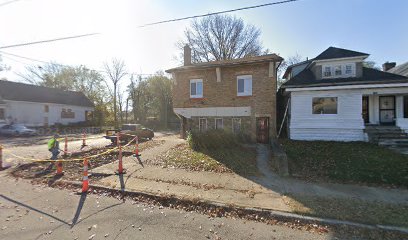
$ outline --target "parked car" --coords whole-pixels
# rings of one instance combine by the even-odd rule
[[[36,130],[27,128],[26,126],[19,124],[15,124],[11,125],[5,125],[0,128],[0,133],[1,135],[14,136],[32,136],[37,134]]]
[[[108,130],[107,129],[105,138],[111,140],[112,143],[116,143],[117,138],[117,134],[119,131],[120,135],[120,139],[127,142],[133,140],[134,136],[138,136],[139,139],[152,139],[154,136],[154,131],[150,129],[144,127],[140,124],[123,124],[121,129],[118,129]]]

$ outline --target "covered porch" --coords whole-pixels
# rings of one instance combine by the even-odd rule
[[[405,131],[408,131],[408,87],[402,88],[396,88],[388,89],[390,88],[378,89],[369,89],[363,90],[362,95],[362,115],[365,125],[384,125],[395,126],[399,127]]]

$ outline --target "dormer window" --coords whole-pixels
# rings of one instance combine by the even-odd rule
[[[329,66],[325,66],[324,69],[324,77],[330,77],[331,75],[331,67]]]
[[[342,64],[336,63],[338,64],[333,64],[323,65],[322,68],[322,78],[332,78],[351,77],[355,77],[355,71],[356,66],[355,63],[346,63]]]
[[[335,66],[334,70],[335,72],[335,76],[341,76],[342,74],[342,66],[340,65],[336,66]]]

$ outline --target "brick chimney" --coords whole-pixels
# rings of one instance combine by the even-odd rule
[[[187,43],[184,47],[184,66],[190,65],[192,64],[191,59],[191,49]]]
[[[387,62],[382,65],[383,71],[387,71],[395,67],[396,66],[396,62]]]

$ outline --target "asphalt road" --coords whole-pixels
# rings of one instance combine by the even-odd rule
[[[238,219],[220,218],[211,218],[201,214],[166,208],[129,201],[124,202],[115,198],[93,194],[83,195],[77,195],[72,191],[40,186],[34,186],[24,180],[17,181],[7,176],[4,171],[0,173],[0,239],[4,240],[27,239],[156,239],[332,239],[329,234],[325,235],[292,229],[286,226],[270,225]]]

